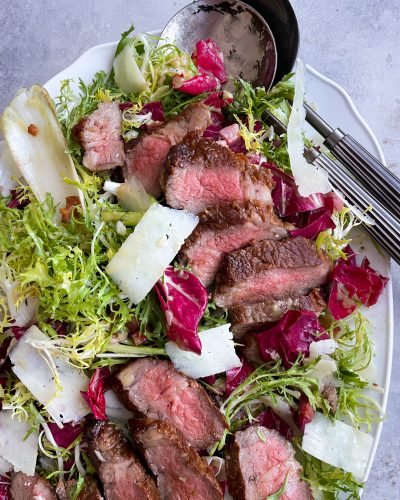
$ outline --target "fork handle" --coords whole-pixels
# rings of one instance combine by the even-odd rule
[[[336,129],[325,139],[325,143],[337,159],[343,163],[343,164],[356,179],[365,186],[368,191],[385,205],[395,216],[400,217],[400,180],[362,146],[351,136],[343,133],[340,129]]]
[[[365,187],[370,194],[371,194],[385,206],[395,215],[400,218],[400,180],[353,138],[339,129],[334,129],[305,102],[306,118],[310,125],[322,135],[324,139],[324,143],[333,154],[347,169],[350,174]]]

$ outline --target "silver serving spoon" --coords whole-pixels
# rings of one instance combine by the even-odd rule
[[[277,51],[274,36],[266,21],[254,8],[238,0],[196,0],[176,13],[161,33],[162,43],[168,42],[173,43],[186,52],[192,53],[197,40],[211,38],[218,43],[224,54],[227,73],[235,77],[240,77],[259,86],[265,86],[268,90],[274,81],[277,65]]]

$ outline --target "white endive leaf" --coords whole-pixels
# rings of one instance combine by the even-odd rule
[[[35,326],[31,326],[27,331],[10,354],[10,359],[13,364],[12,370],[15,374],[41,404],[45,405],[48,412],[57,423],[64,423],[79,420],[89,413],[90,409],[80,393],[87,390],[89,380],[83,372],[69,365],[53,351],[46,349],[49,338]]]
[[[21,174],[15,164],[8,147],[6,141],[2,140],[4,141],[0,141],[0,192],[3,196],[7,196],[10,194],[10,190],[16,187],[17,183],[15,179],[19,178]]]
[[[2,465],[9,463],[13,466],[15,473],[20,471],[30,476],[35,475],[35,470],[38,451],[38,434],[33,432],[26,437],[30,429],[30,425],[27,422],[19,421],[17,417],[12,418],[12,410],[4,410],[0,412],[0,455],[5,461]]]
[[[47,193],[51,194],[56,205],[65,206],[67,196],[80,196],[83,205],[83,196],[81,191],[76,187],[64,182],[65,177],[78,182],[79,179],[71,157],[67,152],[67,146],[55,112],[54,106],[46,90],[38,85],[34,85],[29,89],[24,89],[17,94],[5,110],[1,119],[1,125],[4,136],[13,159],[19,171],[31,188],[38,200],[44,202]],[[59,211],[57,213],[60,219]]]
[[[305,110],[303,105],[305,89],[305,83],[304,66],[302,61],[298,58],[297,62],[296,73],[295,90],[292,108],[287,128],[287,143],[292,173],[299,190],[300,196],[308,196],[314,193],[326,193],[332,190],[327,174],[323,171],[315,166],[308,163],[304,157],[304,150],[303,129],[305,121]]]

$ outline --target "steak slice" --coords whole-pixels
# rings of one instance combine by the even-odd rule
[[[126,160],[125,177],[134,176],[142,183],[146,191],[156,197],[161,194],[160,178],[167,155],[171,147],[179,143],[183,140],[187,133],[197,130],[202,132],[211,124],[211,114],[209,109],[202,103],[195,103],[190,105],[180,114],[162,125],[157,127],[149,133],[141,135],[139,139],[127,144],[126,151]]]
[[[187,210],[194,213],[198,213],[211,206],[234,202],[243,203],[250,200],[257,201],[272,206],[271,191],[273,184],[272,175],[268,169],[258,167],[250,163],[244,155],[232,152],[229,148],[209,139],[201,137],[199,134],[193,133],[188,135],[182,143],[172,148],[167,158],[162,184],[167,203],[174,208]]]
[[[77,482],[75,479],[69,480],[65,482],[60,479],[57,485],[56,489],[56,493],[58,500],[71,500],[71,498],[75,498],[78,500],[102,500],[103,498],[98,488],[97,484],[95,480],[92,476],[86,475],[84,481],[83,487],[79,493],[76,497],[73,496],[76,490]]]
[[[33,499],[40,500],[57,500],[56,493],[49,483],[45,478],[38,475],[33,476],[29,476],[21,472],[17,472],[13,477],[11,483],[11,496],[13,500],[29,500]]]
[[[121,137],[121,125],[122,115],[119,106],[117,102],[102,102],[95,111],[88,116],[83,118],[73,129],[73,133],[77,141],[82,145],[84,150],[83,165],[91,171],[99,171],[111,169],[124,164],[125,160],[123,141]]]
[[[223,496],[219,484],[204,458],[201,458],[194,448],[188,444],[179,431],[168,423],[157,420],[145,419],[131,421],[131,430],[134,441],[138,444],[150,469],[157,478],[157,485],[162,499],[173,500],[177,498],[181,499],[202,500],[222,500]]]
[[[244,430],[235,433],[234,442],[228,444],[226,454],[225,453],[228,488],[233,500],[263,500],[278,492],[287,479],[285,489],[279,498],[283,500],[311,500],[312,496],[308,485],[300,479],[301,466],[294,457],[294,450],[290,442],[288,441],[275,430],[270,430],[260,425],[253,425]]]
[[[143,467],[127,442],[123,436],[122,432],[113,425],[104,421],[97,421],[86,426],[85,435],[88,445],[89,457],[97,472],[103,485],[105,498],[108,500],[154,500],[160,498],[159,493],[152,478],[146,473]]]
[[[177,371],[170,361],[151,358],[143,358],[131,362],[119,369],[113,377],[113,388],[125,406],[134,411],[139,415],[167,422],[178,428],[188,442],[196,448],[202,450],[206,449],[222,437],[226,426],[223,415],[210,400],[203,388],[194,380]]]
[[[229,309],[229,320],[232,325],[231,329],[235,336],[237,338],[246,333],[252,331],[261,331],[268,323],[280,320],[287,310],[303,310],[318,313],[322,312],[325,308],[326,304],[321,293],[321,290],[316,288],[306,295],[294,298],[290,297],[280,300],[268,300],[252,304],[239,304]]]
[[[227,308],[244,303],[254,303],[262,301],[286,299],[290,297],[299,297],[306,294],[313,288],[319,287],[326,282],[331,265],[329,259],[323,252],[316,249],[315,243],[305,238],[299,237],[278,241],[265,240],[226,255],[221,265],[221,270],[217,276],[214,298],[218,306]]]
[[[180,259],[182,264],[190,266],[192,272],[199,278],[203,285],[207,287],[213,282],[224,255],[229,252],[243,247],[254,241],[269,239],[277,240],[287,237],[287,232],[281,220],[275,215],[273,207],[264,205],[258,202],[247,202],[243,205],[233,203],[211,207],[200,213],[200,223],[186,241],[180,253]]]

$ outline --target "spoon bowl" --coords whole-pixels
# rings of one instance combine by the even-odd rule
[[[268,90],[274,82],[278,60],[277,55],[277,50],[273,33],[262,15],[251,6],[238,0],[197,0],[183,8],[173,16],[161,34],[163,42],[175,43],[180,49],[190,53],[198,40],[212,38],[220,47],[225,57],[224,61],[227,73],[235,77],[239,77],[258,86],[265,86]]]

